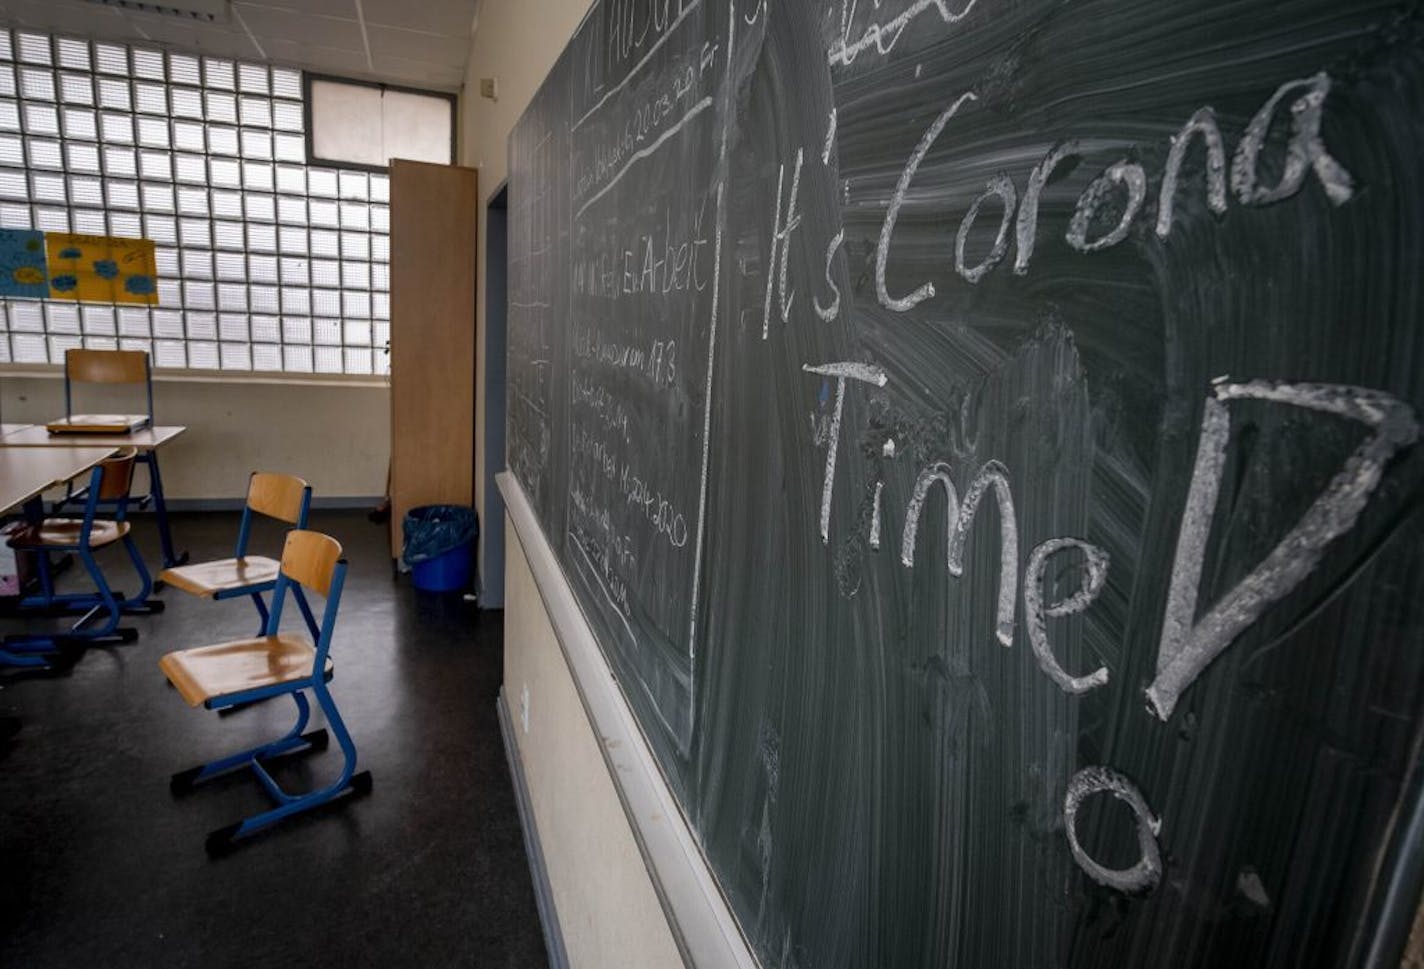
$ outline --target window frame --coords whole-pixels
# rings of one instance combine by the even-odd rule
[[[317,81],[377,89],[383,93],[387,91],[418,95],[446,100],[449,106],[450,120],[450,143],[449,160],[445,164],[455,165],[458,157],[458,94],[320,73],[302,70],[302,95],[307,164],[319,167],[332,167],[371,172],[389,172],[389,166],[374,166],[349,161],[329,159],[315,154],[314,141],[312,82]]]

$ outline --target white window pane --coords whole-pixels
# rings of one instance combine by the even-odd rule
[[[245,188],[263,191],[272,191],[274,187],[274,167],[268,163],[252,161],[242,162],[243,184]]]
[[[46,327],[51,332],[78,334],[80,330],[79,306],[73,303],[58,301],[45,302],[45,309]]]
[[[129,73],[128,49],[121,45],[102,43],[95,43],[95,60],[97,70],[102,73],[125,75]]]
[[[60,76],[60,98],[63,102],[72,104],[93,105],[93,85],[90,76],[78,74],[65,73]],[[0,93],[11,93],[5,92],[1,88]]]
[[[72,232],[68,209],[62,209],[36,206],[35,211],[35,228],[48,232]]]
[[[100,115],[100,129],[103,140],[108,143],[133,144],[134,138],[133,119],[131,115],[106,112]]]
[[[233,95],[217,91],[207,91],[204,95],[205,108],[207,121],[228,124],[236,124],[238,119],[237,110],[237,100]]]
[[[9,322],[12,330],[24,332],[44,332],[43,304],[36,302],[22,301],[16,301],[9,304]]]
[[[283,282],[288,285],[305,285],[309,283],[309,262],[304,258],[283,257],[280,261],[280,269]]]
[[[252,363],[250,349],[246,343],[221,343],[220,348],[220,360],[221,368],[225,370],[252,370]]]
[[[326,317],[339,317],[341,313],[340,293],[336,290],[316,289],[312,291],[312,310],[315,315]],[[322,329],[322,324],[320,320],[317,329],[317,342],[340,342],[339,329],[332,329],[328,332]]]
[[[249,306],[253,312],[270,314],[279,312],[281,308],[279,297],[279,292],[276,287],[268,286],[252,285],[249,290]]]
[[[27,150],[30,168],[57,170],[62,170],[63,164],[60,142],[47,139],[29,138],[27,142]]]
[[[261,193],[245,193],[245,216],[250,220],[266,222],[272,222],[276,220],[275,200],[273,196]]]
[[[313,285],[336,288],[340,285],[339,263],[333,260],[318,260],[311,261],[311,278]],[[330,315],[339,315],[339,308],[334,306]]]
[[[342,286],[349,289],[368,289],[370,285],[370,272],[369,263],[354,261],[343,261],[341,265],[342,269]]]
[[[279,133],[273,136],[273,156],[280,161],[295,162],[302,162],[306,161],[305,141],[303,137],[299,135]]]
[[[278,221],[288,225],[300,226],[304,227],[307,223],[307,204],[305,198],[283,196],[278,198],[277,205]]]
[[[187,281],[183,288],[184,304],[189,307],[210,311],[216,309],[216,293],[214,285],[210,283],[197,281]],[[205,318],[203,314],[196,314],[189,312],[187,321],[190,334],[196,332],[202,335],[212,335],[211,331],[207,332],[197,329]]]
[[[0,96],[12,98],[16,96],[18,92],[18,86],[15,79],[15,70],[10,64],[0,65]]]
[[[348,347],[343,350],[343,372],[351,374],[368,374],[372,372],[372,351],[367,348],[354,348]]]
[[[272,86],[271,91],[274,96],[290,98],[301,98],[303,94],[302,89],[301,72],[293,69],[273,67],[271,71]]]
[[[139,153],[140,167],[140,172],[145,179],[172,181],[172,170],[171,155],[166,151],[144,150]]]
[[[151,336],[150,327],[150,311],[143,307],[121,307],[118,311],[118,323],[121,336],[147,338]]]
[[[371,316],[371,301],[369,292],[355,291],[344,291],[342,295],[342,303],[343,315],[348,318],[367,319]]]
[[[256,254],[250,254],[248,258],[248,278],[255,283],[276,284],[278,280],[278,261],[275,256]]]
[[[340,255],[339,236],[335,231],[312,229],[310,235],[311,253],[316,256],[335,258]]]
[[[234,160],[214,158],[209,160],[209,168],[211,183],[216,186],[237,188],[241,185],[241,169],[239,163]]]
[[[49,135],[54,136],[60,134],[58,110],[52,105],[26,102],[24,106],[25,127],[31,134]]]
[[[276,253],[277,247],[276,227],[272,225],[256,224],[248,224],[247,239],[247,246],[250,251],[265,253]]]
[[[25,32],[17,33],[19,60],[30,63],[49,65],[51,61],[50,39],[47,35]]]
[[[134,213],[108,212],[108,233],[117,236],[136,237],[142,235],[142,225],[140,217]]]
[[[103,151],[103,162],[105,173],[112,177],[132,178],[138,174],[137,165],[137,154],[133,149],[120,146],[104,146]]]
[[[216,257],[216,274],[218,279],[240,281],[246,279],[246,258],[239,252],[217,252]]]
[[[264,160],[271,160],[273,156],[273,149],[272,136],[270,132],[245,129],[241,133],[241,153],[244,158]]]
[[[309,345],[312,341],[312,329],[311,320],[305,318],[283,317],[282,325],[283,342],[289,345]]]
[[[240,219],[243,211],[242,192],[234,191],[214,189],[211,193],[213,214],[219,218],[232,219]]]
[[[208,249],[186,248],[182,250],[182,275],[189,278],[203,280],[212,279],[214,275],[213,253]]]
[[[87,304],[81,307],[82,326],[84,334],[92,334],[113,336],[117,334],[117,325],[114,307],[101,305]]]
[[[229,90],[233,90],[235,86],[235,76],[233,62],[217,58],[204,58],[204,82],[207,87]]]
[[[368,321],[360,320],[347,320],[344,325],[343,342],[348,346],[369,346],[371,342],[371,325]]]
[[[175,174],[177,181],[193,184],[207,185],[207,161],[200,155],[188,154],[174,154]]]
[[[271,128],[272,122],[271,101],[264,97],[256,97],[244,96],[239,101],[239,117],[243,126],[266,128]]]
[[[136,182],[124,180],[106,179],[105,185],[108,204],[110,208],[133,209],[138,209],[138,186]]]
[[[285,314],[305,316],[311,312],[310,292],[309,290],[283,286],[281,293],[281,310]]]
[[[277,371],[282,369],[282,357],[281,352],[282,348],[274,344],[259,344],[252,346],[253,369],[259,371]]]
[[[215,246],[219,248],[240,251],[244,248],[245,236],[241,223],[215,222],[212,227],[212,235]]]
[[[32,222],[31,210],[28,204],[0,203],[0,227],[24,229],[31,228]]]
[[[210,215],[208,191],[204,188],[194,187],[180,187],[177,191],[177,200],[178,210],[181,214],[196,217]]]
[[[165,115],[169,113],[167,89],[164,85],[144,82],[134,84],[134,92],[136,111],[143,113],[161,115]]]
[[[238,66],[238,88],[245,93],[255,93],[266,94],[270,91],[268,68],[264,65],[258,65],[245,63]]]
[[[84,143],[70,142],[66,144],[66,155],[69,170],[73,172],[92,173],[97,173],[101,172],[100,152],[96,145]],[[3,150],[0,150],[0,162],[4,161]],[[0,139],[2,145],[4,139]]]
[[[104,197],[102,183],[98,177],[74,175],[69,177],[69,195],[75,205],[102,207],[104,203]]]
[[[175,310],[161,309],[155,309],[153,315],[154,336],[161,338],[182,338],[184,335],[183,316],[181,312]]]
[[[338,347],[323,347],[314,348],[315,371],[322,373],[340,373],[342,369],[342,350]]]
[[[63,135],[67,138],[94,141],[98,139],[98,132],[96,116],[92,110],[80,108],[65,108],[62,114],[63,120]],[[3,102],[0,102],[0,127],[4,127],[3,120]]]
[[[239,284],[218,284],[218,309],[225,311],[244,311],[248,309],[247,286]]]
[[[179,222],[179,238],[181,243],[185,248],[189,247],[210,248],[213,244],[213,234],[210,228],[212,224],[207,219],[182,218]]]
[[[389,320],[390,316],[389,301],[389,297],[387,293],[383,292],[373,292],[371,295],[372,311],[372,317],[376,320]]]
[[[0,129],[12,131],[19,131],[21,127],[20,123],[18,106],[13,100],[0,100]]]
[[[99,105],[104,108],[121,111],[130,111],[132,106],[130,83],[126,79],[100,78],[97,83]]]
[[[168,368],[182,368],[186,366],[186,356],[183,342],[155,340],[155,348],[154,361],[156,366]]]
[[[201,84],[201,70],[199,58],[195,56],[175,53],[170,53],[168,57],[169,67],[169,79],[173,84],[195,85]]]
[[[171,113],[176,117],[195,119],[201,120],[204,115],[203,103],[201,93],[195,90],[180,88],[176,88],[171,91],[170,97],[171,103]]]
[[[166,118],[152,117],[140,117],[137,122],[138,126],[138,140],[140,144],[151,147],[166,148],[170,146],[169,127],[169,122]]]
[[[11,341],[13,359],[18,362],[34,362],[41,363],[48,362],[48,347],[47,342],[42,335],[14,334]]]
[[[204,126],[195,122],[175,122],[173,124],[172,138],[174,147],[181,151],[198,153],[206,151],[206,130]]]
[[[58,204],[65,204],[68,200],[68,195],[63,176],[59,174],[52,174],[36,172],[31,174],[31,189],[33,198],[39,202]]]
[[[53,73],[47,69],[27,67],[21,69],[19,73],[19,91],[24,98],[37,100],[52,101],[56,100],[56,91]]]
[[[94,209],[73,209],[71,213],[72,228],[74,232],[92,235],[103,235],[106,227],[106,216],[102,210]]]
[[[92,69],[88,41],[67,38],[59,38],[57,42],[58,65],[67,69],[86,72]]]
[[[370,267],[371,271],[371,286],[373,290],[382,291],[389,291],[389,270],[387,264],[372,263]]]
[[[179,254],[177,249],[169,247],[155,247],[155,263],[158,274],[164,277],[173,277],[180,274],[179,265]]]
[[[27,181],[22,171],[11,169],[0,169],[0,197],[28,200],[29,196]]]
[[[237,156],[239,152],[239,145],[238,134],[235,128],[219,125],[209,125],[207,129],[208,149],[213,154],[229,156]],[[187,148],[185,144],[179,147]]]
[[[299,133],[304,131],[304,114],[302,104],[294,102],[276,101],[273,105],[273,127],[279,130]]]
[[[370,209],[365,203],[342,203],[340,207],[340,218],[341,226],[345,229],[365,230],[370,228]]]
[[[312,355],[310,347],[288,345],[283,348],[285,370],[295,372],[312,372]]]
[[[308,192],[313,196],[336,197],[338,193],[338,181],[336,172],[328,169],[307,169]]]
[[[280,323],[277,317],[264,315],[254,315],[250,321],[251,338],[254,342],[263,343],[275,343],[280,341]]]
[[[216,343],[189,341],[188,348],[189,366],[194,369],[217,369],[219,365],[219,360]]]
[[[139,49],[132,49],[133,74],[137,77],[161,81],[166,79],[165,64],[165,58],[162,52],[153,50]]]

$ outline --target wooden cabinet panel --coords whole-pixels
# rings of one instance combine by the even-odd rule
[[[473,169],[396,160],[390,165],[391,395],[391,555],[399,556],[403,538],[402,521],[409,508],[434,503],[472,504],[474,454],[477,172]]]

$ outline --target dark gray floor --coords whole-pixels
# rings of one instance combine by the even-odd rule
[[[156,664],[165,651],[251,635],[258,625],[251,601],[207,602],[166,590],[166,613],[126,620],[142,632],[133,645],[88,650],[65,677],[18,679],[0,670],[0,713],[20,717],[22,730],[0,748],[0,966],[47,967],[421,966],[538,967],[546,960],[495,708],[501,670],[502,631],[498,613],[480,613],[459,598],[416,593],[405,578],[393,583],[384,530],[360,513],[313,513],[312,526],[342,540],[351,565],[332,651],[337,670],[331,688],[359,749],[359,767],[373,772],[374,793],[326,813],[286,822],[221,860],[208,860],[202,847],[205,833],[268,806],[250,773],[221,779],[177,800],[168,794],[169,773],[278,735],[289,726],[294,706],[283,698],[227,716],[188,707],[166,683]],[[176,515],[174,535],[196,558],[230,556],[237,515]],[[289,785],[332,777],[341,759],[335,744],[279,775]],[[110,551],[100,559],[121,589],[134,588],[123,552]],[[277,529],[262,529],[252,550],[279,549]],[[141,519],[140,536],[155,562],[153,524]]]

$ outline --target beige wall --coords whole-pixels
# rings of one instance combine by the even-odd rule
[[[383,385],[262,383],[245,380],[187,380],[157,377],[154,382],[155,413],[159,423],[187,425],[188,431],[161,451],[165,491],[171,499],[227,499],[243,497],[249,472],[259,467],[299,474],[312,484],[316,499],[381,496],[385,491],[390,435],[388,389]],[[63,413],[63,379],[58,376],[21,376],[0,374],[0,417],[6,422],[44,422]],[[84,396],[75,395],[76,410],[129,412],[142,409],[141,397],[127,397],[127,388],[84,388]]]
[[[506,527],[505,641],[504,684],[551,883],[555,906],[572,965],[581,969],[667,969],[682,963],[638,848],[512,526]],[[480,168],[481,195],[486,201],[507,177],[507,139],[511,129],[586,12],[588,0],[484,0],[473,41],[461,106],[461,163]],[[477,435],[477,505],[485,518],[483,433]],[[497,77],[499,98],[493,102],[477,96],[481,77]],[[485,205],[481,201],[479,292],[484,293]],[[482,301],[477,316],[478,359],[485,359],[485,315]],[[485,401],[477,398],[477,426],[483,428]]]

